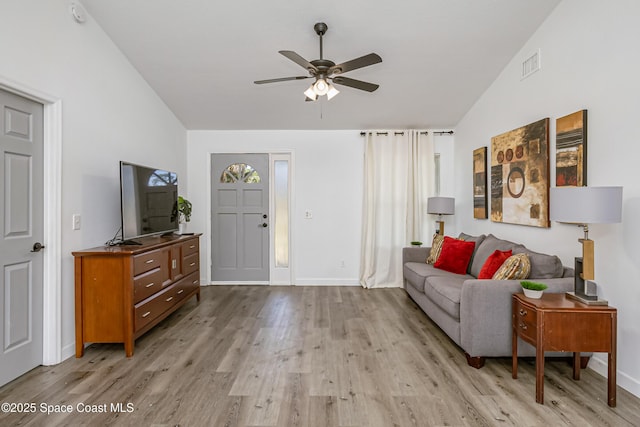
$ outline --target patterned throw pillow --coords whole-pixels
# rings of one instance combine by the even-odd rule
[[[531,267],[529,258],[527,254],[521,253],[509,257],[495,273],[492,278],[494,280],[520,280],[528,278]]]
[[[444,240],[444,236],[439,234],[434,234],[430,253],[426,261],[427,264],[434,264],[438,258],[441,252]]]

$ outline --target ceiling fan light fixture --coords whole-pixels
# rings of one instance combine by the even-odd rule
[[[326,95],[329,90],[329,85],[326,80],[322,78],[318,78],[314,84],[313,87],[314,92],[319,96]]]
[[[329,83],[329,89],[327,93],[327,99],[330,100],[335,96],[340,93],[334,86]]]
[[[317,96],[316,92],[314,90],[314,84],[312,84],[305,92],[304,90],[304,95],[311,100],[314,101],[316,100]]]

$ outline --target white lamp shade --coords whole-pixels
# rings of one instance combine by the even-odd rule
[[[556,187],[550,189],[550,199],[549,204],[551,220],[559,222],[582,224],[605,223],[617,223],[621,222],[622,210],[622,187]]]
[[[317,94],[315,93],[313,85],[312,85],[304,92],[305,96],[313,101],[315,101],[317,97]]]
[[[434,214],[451,215],[455,213],[455,199],[451,197],[429,197],[427,203],[427,213]]]

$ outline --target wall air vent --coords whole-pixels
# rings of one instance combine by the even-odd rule
[[[522,63],[521,76],[521,80],[526,78],[537,71],[540,70],[541,66],[540,53],[540,48],[531,55],[525,59]]]

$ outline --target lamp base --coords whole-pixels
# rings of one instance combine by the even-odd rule
[[[570,299],[576,300],[584,304],[589,305],[595,305],[608,306],[608,301],[606,300],[600,299],[596,297],[596,299],[590,299],[594,297],[592,297],[585,295],[578,294],[574,292],[566,292],[566,297]]]

